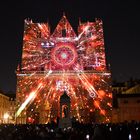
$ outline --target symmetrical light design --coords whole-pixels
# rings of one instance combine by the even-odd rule
[[[23,41],[23,45],[22,64],[18,67],[17,72],[17,104],[18,104],[16,116],[17,123],[25,123],[29,122],[36,123],[47,123],[52,120],[55,120],[59,114],[59,99],[62,94],[66,90],[71,99],[71,116],[74,117],[80,121],[86,122],[93,121],[93,120],[102,122],[109,121],[110,117],[111,104],[111,100],[112,96],[111,91],[110,81],[111,76],[110,72],[106,70],[105,53],[103,35],[102,20],[95,20],[95,22],[80,23],[78,30],[78,37],[75,33],[67,19],[66,16],[63,16],[52,35],[50,32],[50,28],[48,24],[33,23],[33,22],[25,19],[25,28]]]
[[[51,55],[52,61],[56,64],[54,65],[59,66],[63,69],[66,69],[66,66],[68,69],[70,65],[71,66],[76,61],[77,55],[76,49],[74,47],[72,43],[68,43],[62,42],[58,44],[57,44],[52,51]]]

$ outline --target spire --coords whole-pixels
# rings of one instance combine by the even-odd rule
[[[49,18],[47,18],[47,24],[49,32],[50,32],[50,29]]]
[[[49,26],[49,18],[47,18],[47,22]]]
[[[63,13],[63,17],[65,17],[66,19],[65,12],[63,12]]]
[[[81,17],[79,17],[79,25],[81,25]]]

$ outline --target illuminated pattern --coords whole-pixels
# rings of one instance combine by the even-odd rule
[[[25,28],[23,41],[23,45],[22,64],[18,67],[17,72],[17,108],[16,117],[17,123],[47,123],[52,120],[56,120],[57,116],[59,116],[59,101],[60,97],[63,93],[65,89],[66,90],[71,99],[71,117],[74,117],[81,122],[89,122],[93,121],[102,122],[110,121],[111,104],[111,100],[112,96],[110,83],[111,81],[111,76],[110,72],[106,70],[105,53],[103,35],[102,20],[95,20],[95,22],[80,23],[78,30],[78,37],[75,33],[70,24],[65,16],[63,16],[52,35],[50,32],[50,28],[48,24],[33,23],[32,21],[25,20]]]
[[[77,53],[72,44],[68,43],[61,43],[55,47],[53,51],[52,49],[52,54],[51,54],[53,62],[54,62],[56,66],[58,66],[56,65],[63,67],[61,68],[66,69],[66,66],[68,66],[68,68],[76,61]]]

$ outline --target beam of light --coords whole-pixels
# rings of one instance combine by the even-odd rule
[[[37,73],[35,72],[32,73],[32,75],[31,73],[29,77],[31,77]]]
[[[82,76],[85,82],[86,84],[87,82],[88,89],[90,92],[89,93],[92,98],[96,97],[98,93],[97,92],[93,86],[87,79],[86,75],[84,73],[80,76]]]
[[[102,109],[100,110],[100,114],[104,115],[105,117],[106,111]]]
[[[95,100],[94,99],[94,103],[93,101],[95,107],[101,110],[101,108],[99,104],[100,104],[100,102]]]
[[[53,92],[54,88],[53,87],[51,88],[50,89],[47,95],[46,99],[48,100],[49,97],[51,92]]]
[[[88,82],[84,80],[86,79],[82,79],[84,78],[78,74],[78,76],[82,83],[84,85],[88,92],[90,96],[90,97],[94,98],[96,95],[95,91],[93,90],[92,89],[91,84]]]
[[[39,90],[43,88],[43,86],[44,88],[43,83],[40,83],[36,89],[36,90],[30,93],[28,97],[25,101],[20,107],[16,113],[15,117],[16,116],[17,118],[20,114],[25,108],[29,102],[35,98]],[[52,73],[51,69],[46,75],[44,78],[45,79]]]
[[[78,36],[78,38],[77,36],[75,40],[80,40],[81,36],[86,33],[87,33],[88,30],[90,26],[85,26],[83,30]],[[88,38],[87,39],[85,38],[84,40],[80,41],[79,46],[78,44],[77,48],[82,44],[88,40],[90,39]],[[92,35],[90,38],[91,40],[95,40],[97,37],[98,36]]]
[[[81,81],[82,83],[85,87],[89,93],[89,94],[91,98],[95,98],[98,94],[94,87],[93,86],[87,79],[87,76],[84,74],[85,73],[80,70],[79,71],[77,65],[74,69],[78,72],[82,73],[81,74],[77,74],[77,75]]]
[[[40,83],[35,91],[31,92],[29,95],[29,96],[25,101],[20,107],[16,113],[16,117],[18,117],[20,114],[25,108],[29,102],[35,98],[38,91],[42,86],[42,83]]]
[[[71,91],[75,98],[76,102],[77,103],[78,101],[78,99],[74,90],[71,85]],[[78,105],[76,104],[76,108],[78,120],[80,121],[80,116],[79,109]]]
[[[94,99],[93,105],[94,103],[94,106],[100,110],[100,114],[104,115],[104,117],[106,113],[105,110],[103,110],[100,106],[100,102],[95,100]]]
[[[89,30],[89,26],[86,26],[80,34],[79,33],[78,40],[79,40],[84,33],[87,32],[88,28]]]
[[[47,38],[47,33],[48,31],[49,33],[48,28],[45,24],[42,24],[38,23],[38,26],[42,32],[45,38],[46,36]]]
[[[45,80],[52,72],[52,70],[49,70],[49,71],[44,78]]]

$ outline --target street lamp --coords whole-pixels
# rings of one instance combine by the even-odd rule
[[[3,117],[4,118],[4,122],[7,123],[8,123],[9,115],[8,113],[5,113]]]

